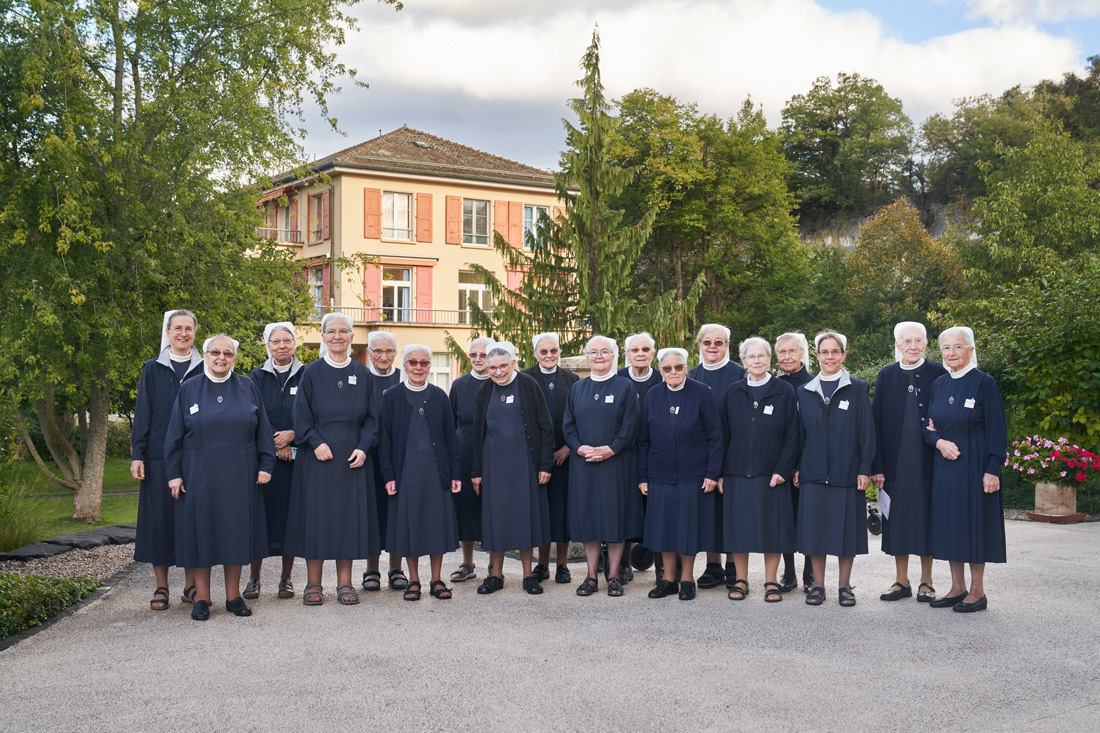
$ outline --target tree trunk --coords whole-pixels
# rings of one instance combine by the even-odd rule
[[[99,521],[101,517],[102,490],[106,453],[108,431],[109,397],[108,388],[105,382],[100,381],[92,384],[89,404],[87,444],[83,451],[84,457],[81,483],[74,496],[74,508],[73,519],[84,521]]]

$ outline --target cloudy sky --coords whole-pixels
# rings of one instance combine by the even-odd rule
[[[772,127],[780,124],[782,108],[792,95],[807,91],[816,77],[852,71],[879,81],[917,124],[934,112],[951,112],[953,99],[1005,89],[1084,69],[1088,56],[1100,53],[1100,0],[668,0],[405,0],[402,12],[367,0],[354,9],[361,27],[337,53],[370,88],[345,87],[330,105],[347,137],[340,137],[314,116],[304,147],[312,159],[405,125],[540,168],[555,169],[564,138],[561,121],[580,74],[578,63],[598,22],[601,37],[603,81],[611,98],[647,86],[722,117],[734,114],[747,96],[762,107]]]

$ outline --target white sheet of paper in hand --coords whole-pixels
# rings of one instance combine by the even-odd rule
[[[882,489],[878,489],[878,501],[881,512],[884,518],[889,519],[891,503],[891,499],[888,493]]]

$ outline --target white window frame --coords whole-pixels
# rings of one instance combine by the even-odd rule
[[[324,308],[327,304],[324,291],[324,267],[313,267],[311,270],[311,294],[313,298],[318,320],[322,318],[324,314]]]
[[[432,364],[428,377],[428,381],[434,385],[439,387],[448,393],[452,382],[452,359],[449,353],[434,353],[431,360]]]
[[[537,239],[538,235],[538,229],[539,213],[544,213],[549,215],[550,211],[549,206],[535,205],[524,205],[524,235],[523,248],[529,250],[530,247],[527,241],[527,234],[530,233],[532,237]]]
[[[491,310],[492,300],[491,288],[482,282],[470,283],[465,283],[460,280],[463,273],[473,274],[472,271],[460,270],[458,287],[459,295],[458,320],[460,325],[470,325],[472,321],[471,309],[468,300],[474,299],[485,312]],[[472,298],[472,293],[480,293],[477,298]]]
[[[401,192],[384,192],[382,196],[382,238],[403,241],[413,241],[413,197],[411,193]],[[399,205],[403,201],[405,205],[403,213]]]
[[[482,246],[489,246],[492,241],[491,237],[490,204],[489,200],[469,199],[463,198],[462,203],[463,207],[462,218],[462,242],[467,245]],[[484,206],[484,216],[479,216],[475,210],[477,203]],[[484,232],[478,232],[478,225],[483,218]],[[468,220],[472,225],[472,229],[468,231],[467,226]]]
[[[310,194],[307,199],[308,205],[308,212],[310,217],[307,223],[309,239],[310,243],[315,243],[324,241],[323,220],[324,214],[323,209],[324,199],[323,192],[319,192],[314,194]]]
[[[408,266],[392,265],[383,265],[382,274],[381,310],[386,321],[397,323],[409,323],[414,321],[414,315],[412,308],[414,268]],[[394,279],[386,280],[386,274],[388,270],[404,270],[407,274],[407,279],[398,280]],[[391,303],[387,306],[387,290],[392,292]],[[402,294],[406,297],[402,300]]]

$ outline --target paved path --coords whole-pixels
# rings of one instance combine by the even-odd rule
[[[98,601],[0,654],[0,731],[384,730],[884,730],[959,728],[974,730],[1100,731],[1100,650],[1095,591],[1100,574],[1100,524],[1056,526],[1008,522],[1009,563],[987,572],[990,611],[967,615],[928,608],[912,599],[889,605],[876,599],[892,580],[892,563],[871,537],[871,555],[855,561],[856,608],[837,606],[835,564],[829,564],[826,606],[806,607],[799,591],[780,604],[763,603],[761,559],[752,558],[750,598],[733,604],[719,591],[702,591],[694,602],[647,599],[653,572],[640,573],[623,598],[576,598],[573,586],[548,585],[543,597],[529,597],[521,592],[518,561],[507,561],[505,589],[485,599],[475,594],[475,581],[455,585],[455,600],[406,602],[393,590],[366,595],[358,607],[335,604],[332,568],[326,568],[326,605],[317,609],[275,599],[275,563],[265,567],[264,592],[249,620],[228,616],[218,594],[213,616],[206,624],[190,621],[188,607],[176,602],[183,573],[173,573],[173,607],[162,614],[145,610],[154,580],[144,565]],[[936,563],[937,587],[948,589],[946,565]],[[299,592],[305,580],[301,562],[294,575]],[[481,575],[487,556],[477,555]]]

